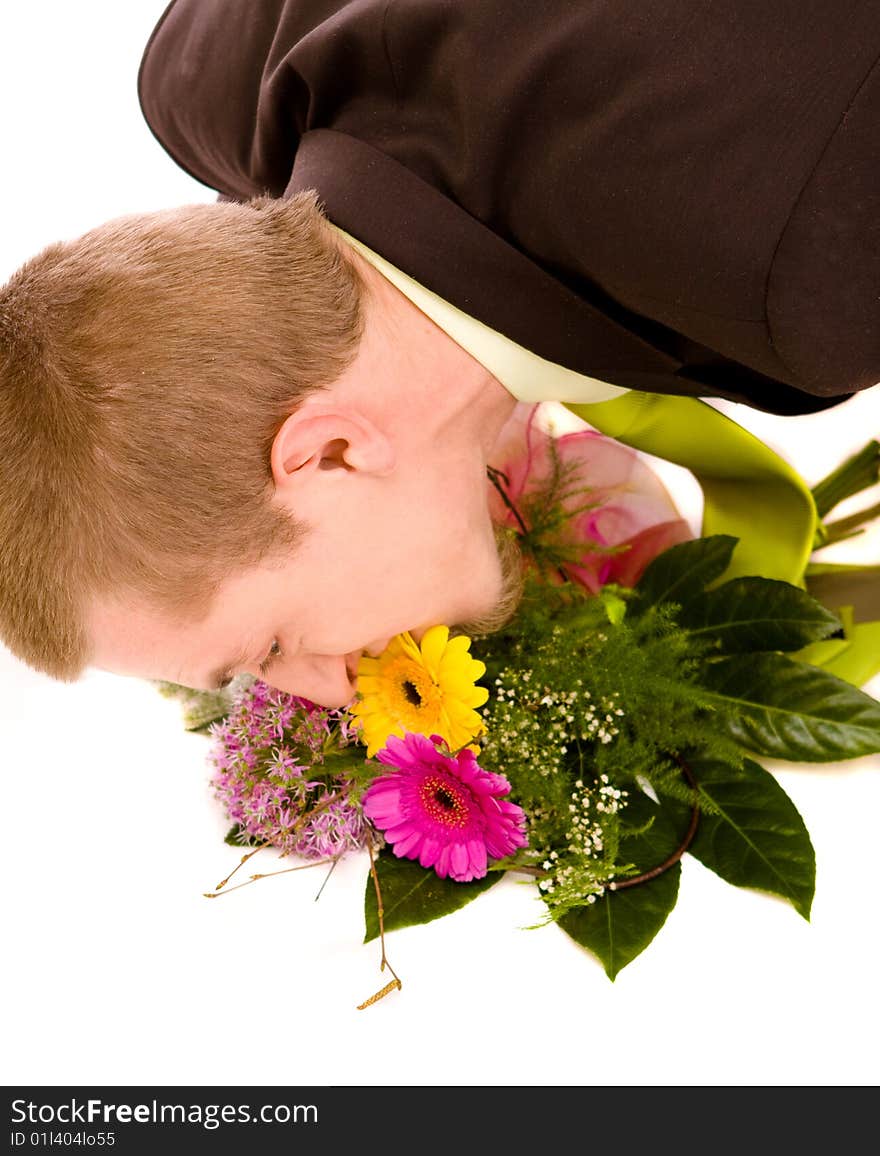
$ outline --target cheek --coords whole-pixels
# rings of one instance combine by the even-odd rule
[[[308,555],[301,558],[300,583],[295,572],[289,577],[295,600],[315,628],[320,617],[324,639],[353,640],[348,650],[378,638],[448,618],[463,604],[470,605],[486,586],[494,586],[494,537],[486,508],[471,523],[456,512],[458,494],[438,494],[426,508],[426,501],[382,501],[378,496],[329,528],[328,535],[314,538]],[[304,605],[300,602],[308,589]]]
[[[329,551],[310,568],[307,582],[299,586],[288,605],[296,604],[293,616],[301,622],[302,635],[320,653],[346,653],[364,645],[375,637],[387,635],[398,618],[404,623],[399,629],[408,629],[412,622],[408,615],[413,603],[419,599],[417,564],[405,553],[364,543],[349,549]]]

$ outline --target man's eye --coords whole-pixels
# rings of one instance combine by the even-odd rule
[[[267,674],[272,664],[282,655],[282,651],[280,645],[277,640],[273,641],[265,658],[260,664],[259,670],[263,675]]]

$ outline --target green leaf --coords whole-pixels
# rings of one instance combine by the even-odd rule
[[[614,980],[619,972],[645,950],[658,933],[677,900],[680,875],[680,863],[676,863],[656,878],[619,892],[606,892],[592,904],[574,909],[559,919],[559,925],[573,939],[598,957],[609,979]]]
[[[758,577],[739,577],[711,590],[700,593],[683,605],[677,619],[692,635],[718,640],[723,654],[763,651],[795,651],[817,640],[826,638],[842,627],[839,619],[816,600],[799,588],[786,582]]]
[[[627,608],[625,600],[618,595],[606,589],[599,592],[599,596],[602,602],[609,621],[613,625],[618,626],[623,622]]]
[[[397,858],[387,848],[378,855],[375,862],[383,903],[383,923],[385,932],[429,922],[461,908],[497,883],[503,876],[503,871],[489,872],[484,878],[465,883],[440,878],[432,869],[422,867],[417,861]],[[365,897],[366,944],[379,936],[378,906],[372,874],[367,877]]]
[[[880,702],[831,673],[778,653],[729,656],[703,666],[699,683],[724,711],[718,722],[744,748],[771,758],[801,762],[832,762],[880,752]]]
[[[699,796],[712,802],[712,813],[702,812],[689,853],[731,885],[769,892],[787,899],[804,919],[809,919],[815,884],[815,854],[807,829],[793,802],[770,772],[752,760],[746,758],[741,769],[713,760],[688,759],[688,764],[697,783]]]
[[[681,864],[677,862],[655,878],[618,891],[607,890],[593,902],[568,912],[557,921],[568,935],[600,960],[608,977],[613,981],[621,970],[644,951],[660,930],[677,900]],[[659,806],[642,793],[633,793],[624,812],[629,824],[647,827],[621,839],[619,859],[634,864],[639,874],[664,863],[680,844],[683,835],[665,807]]]
[[[254,847],[258,845],[260,841],[257,837],[250,834],[246,830],[241,824],[235,824],[229,830],[224,837],[224,843],[239,849]]]
[[[684,603],[722,575],[729,565],[738,539],[728,535],[713,535],[678,544],[658,555],[646,568],[635,588],[644,600],[651,604],[670,601]]]
[[[181,714],[185,731],[208,733],[212,724],[222,722],[230,713],[232,706],[232,694],[228,688],[218,691],[200,691],[174,683],[154,680],[153,685],[157,688],[162,697],[179,699],[181,706]]]

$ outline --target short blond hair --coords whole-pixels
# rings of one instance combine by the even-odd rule
[[[52,245],[17,271],[0,292],[0,638],[22,661],[56,678],[73,681],[89,663],[90,648],[84,621],[91,599],[131,594],[179,615],[202,615],[221,578],[295,542],[300,528],[271,505],[270,448],[278,426],[308,392],[330,385],[353,359],[361,333],[360,282],[311,192],[286,200],[202,204],[114,220],[71,242]]]

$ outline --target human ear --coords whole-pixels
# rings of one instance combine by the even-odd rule
[[[384,476],[392,472],[395,464],[395,453],[389,436],[357,410],[311,405],[306,401],[285,420],[274,438],[271,453],[271,468],[276,488],[283,489],[296,484],[316,471],[341,470]]]

